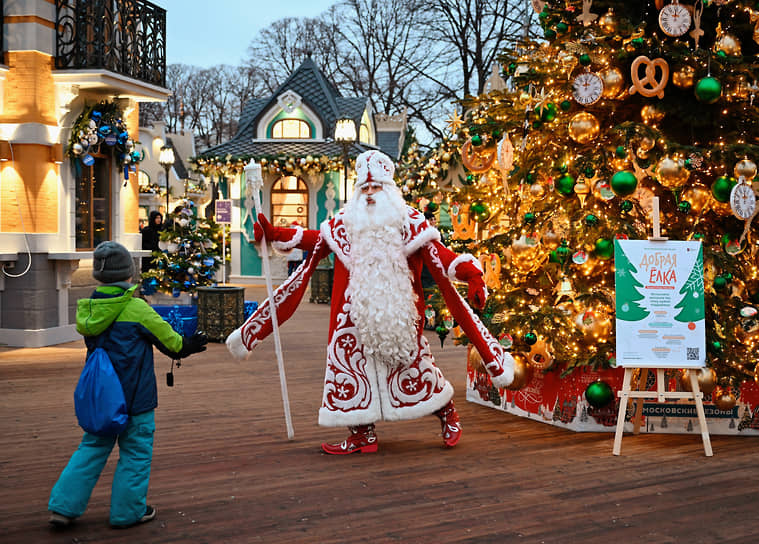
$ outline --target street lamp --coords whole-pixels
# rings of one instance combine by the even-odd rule
[[[347,203],[348,195],[348,151],[350,147],[357,139],[357,134],[355,121],[351,118],[346,118],[337,119],[335,129],[335,140],[342,145],[343,151],[344,173],[344,199]]]
[[[175,162],[175,158],[173,148],[170,146],[165,145],[161,147],[158,162],[164,167],[166,178],[166,215],[165,213],[166,220],[168,220],[169,210],[169,189],[170,185],[169,180],[169,172]]]

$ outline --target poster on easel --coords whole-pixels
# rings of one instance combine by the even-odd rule
[[[618,366],[640,368],[700,368],[706,366],[705,318],[702,243],[690,241],[619,240],[615,241],[616,327],[616,357]]]

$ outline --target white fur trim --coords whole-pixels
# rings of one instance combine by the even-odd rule
[[[481,265],[481,263],[470,254],[461,254],[454,259],[449,266],[447,270],[447,275],[451,281],[465,281],[458,278],[456,274],[456,269],[458,265],[464,262],[471,262],[482,273],[483,271]]]
[[[246,359],[251,353],[243,343],[242,338],[241,328],[238,328],[231,333],[227,338],[225,343],[226,343],[227,348],[234,358],[239,360]]]
[[[439,231],[433,227],[429,227],[418,234],[415,238],[405,245],[404,251],[407,256],[415,252],[428,243],[434,241],[440,241],[441,237]]]
[[[504,351],[502,361],[501,361],[504,372],[496,377],[492,377],[492,382],[495,387],[501,388],[506,387],[512,383],[514,378],[514,370],[515,362],[510,353]]]
[[[295,233],[292,238],[288,241],[272,241],[272,247],[277,253],[286,255],[287,254],[298,245],[301,243],[304,235],[304,228],[299,226],[295,227]]]

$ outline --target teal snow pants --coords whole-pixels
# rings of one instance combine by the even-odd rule
[[[130,525],[138,521],[145,513],[147,495],[151,466],[155,426],[154,411],[150,411],[130,417],[126,430],[117,437],[101,437],[85,432],[80,445],[61,474],[51,493],[48,509],[71,518],[76,518],[82,515],[86,509],[92,491],[116,442],[119,444],[119,460],[114,474],[111,493],[110,520],[111,525]]]

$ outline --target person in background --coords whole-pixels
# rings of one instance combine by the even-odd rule
[[[318,424],[329,427],[347,426],[351,434],[341,442],[321,444],[322,452],[339,455],[378,450],[375,422],[412,419],[434,414],[440,419],[444,447],[455,447],[461,436],[461,427],[453,399],[453,388],[435,363],[423,329],[424,298],[421,282],[422,264],[428,267],[453,317],[481,355],[495,387],[506,387],[513,380],[514,360],[492,336],[452,284],[454,280],[468,283],[468,299],[475,308],[482,308],[488,296],[479,262],[472,255],[458,255],[441,244],[440,234],[419,211],[407,206],[393,179],[395,167],[390,157],[372,149],[356,157],[356,189],[352,198],[335,217],[322,223],[319,230],[276,228],[260,213],[253,230],[256,241],[266,238],[279,252],[297,248],[309,250],[309,258],[273,293],[280,324],[285,322],[295,311],[319,262],[333,252],[335,258],[325,380]],[[240,327],[225,340],[230,353],[242,359],[272,331],[269,302],[265,303]]]
[[[157,390],[152,346],[173,359],[180,359],[205,350],[208,339],[200,330],[187,338],[177,333],[143,299],[133,296],[137,286],[129,283],[135,271],[132,257],[127,249],[117,242],[107,241],[96,246],[93,256],[93,277],[102,284],[96,288],[91,297],[78,300],[76,319],[77,331],[84,336],[88,356],[97,347],[102,347],[108,355],[122,385],[129,420],[126,429],[116,437],[104,437],[85,432],[78,449],[74,452],[53,488],[49,499],[50,523],[56,527],[66,527],[85,512],[92,491],[115,444],[119,444],[119,459],[114,474],[111,492],[110,523],[114,528],[124,528],[150,521],[156,517],[156,509],[146,502],[151,467],[155,426],[154,410],[157,406]]]
[[[163,219],[161,213],[157,211],[150,211],[148,225],[142,229],[142,249],[151,251],[161,251],[158,244],[160,237],[160,233],[163,229]],[[141,267],[143,274],[152,268],[152,257],[143,257]]]

